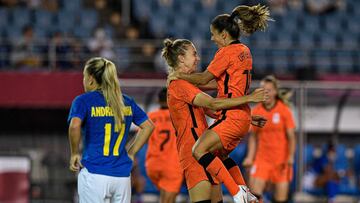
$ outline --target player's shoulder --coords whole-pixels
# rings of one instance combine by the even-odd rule
[[[134,103],[135,103],[134,99],[131,97],[125,94],[123,94],[123,101],[125,105],[130,105]]]
[[[94,100],[95,97],[98,97],[102,94],[98,91],[88,91],[90,92],[86,92],[77,96],[74,100],[89,101]]]
[[[280,100],[278,100],[278,104],[277,102],[278,108],[281,110],[279,111],[286,112],[290,112],[291,110],[291,108],[286,104],[282,101]]]
[[[171,81],[171,83],[169,85],[168,89],[172,90],[172,89],[176,90],[174,89],[183,89],[185,87],[190,88],[195,87],[194,85],[189,82],[185,80],[179,79]]]

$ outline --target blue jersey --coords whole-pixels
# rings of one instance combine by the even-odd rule
[[[124,115],[125,121],[120,128],[115,123],[111,107],[107,106],[103,94],[99,91],[93,91],[77,96],[74,100],[71,107],[68,122],[70,122],[73,117],[79,117],[82,121],[83,150],[81,163],[91,173],[100,174],[118,177],[129,177],[132,166],[132,162],[127,153],[125,146],[131,124],[132,123],[139,125],[148,119],[146,113],[137,105],[133,99],[125,95],[123,96],[124,104],[125,104]]]

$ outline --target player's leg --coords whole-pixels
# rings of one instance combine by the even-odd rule
[[[267,181],[269,181],[272,176],[272,173],[275,173],[274,168],[276,168],[276,166],[274,166],[271,162],[270,164],[264,161],[256,160],[252,166],[250,170],[249,187],[253,194],[258,198],[261,203],[262,201],[262,196],[266,186]]]
[[[223,182],[229,191],[232,196],[236,195],[240,190],[238,186],[220,159],[212,154],[213,151],[223,149],[221,141],[217,133],[212,130],[206,130],[202,136],[198,139],[193,147],[192,151],[195,158],[212,176],[216,177],[219,181]]]
[[[222,193],[221,184],[216,184],[218,185],[212,185],[211,190],[211,202],[214,203],[222,203],[223,201],[223,197]]]
[[[176,199],[177,194],[179,193],[183,182],[183,175],[182,171],[180,171],[176,172],[175,170],[171,171],[167,170],[163,170],[161,174],[162,174],[160,179],[158,183],[160,191],[160,203],[174,203]]]
[[[283,203],[287,202],[288,198],[289,186],[289,182],[283,182],[279,183],[276,183],[275,185],[274,198],[273,196],[274,202],[279,203]]]
[[[105,203],[107,197],[109,193],[107,185],[108,183],[108,176],[89,173],[86,168],[82,168],[78,176],[78,184],[79,202],[82,203]]]
[[[176,192],[169,192],[162,189],[160,189],[160,203],[175,203],[176,197],[178,193]]]
[[[111,203],[130,203],[131,201],[131,178],[129,177],[113,177],[111,187],[111,191],[114,191],[112,196],[111,199]]]
[[[249,180],[249,187],[253,195],[256,196],[260,203],[262,203],[262,198],[263,192],[265,189],[266,185],[266,181],[262,179],[254,177],[250,177]]]
[[[289,186],[293,176],[293,169],[291,165],[285,164],[280,164],[272,174],[272,181],[275,187],[274,196],[273,198],[275,203],[276,202],[283,203],[288,201]]]
[[[211,203],[211,188],[212,186],[210,182],[206,180],[202,181],[201,181],[195,185],[195,186],[188,190],[191,202],[198,203]]]
[[[227,156],[222,159],[225,166],[228,170],[230,174],[238,185],[246,185],[246,183],[242,175],[241,171],[239,167],[233,159]]]

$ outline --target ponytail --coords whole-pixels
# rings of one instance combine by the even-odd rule
[[[117,75],[116,67],[114,63],[104,58],[96,57],[87,61],[85,65],[85,69],[88,73],[94,77],[97,83],[98,83],[103,94],[107,105],[112,109],[115,121],[116,124],[120,127],[124,119],[124,115],[123,110],[125,106],[123,100],[122,92],[121,91],[119,81]]]
[[[249,6],[241,5],[234,8],[231,14],[223,14],[216,16],[213,20],[211,24],[218,32],[222,32],[224,29],[228,32],[233,39],[238,39],[241,34],[250,35],[256,31],[260,30],[264,32],[268,25],[268,21],[271,21],[270,14],[268,7],[259,5],[253,6]]]

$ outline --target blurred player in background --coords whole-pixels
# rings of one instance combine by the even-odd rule
[[[205,109],[215,110],[232,108],[248,102],[257,102],[265,100],[265,95],[263,89],[256,89],[253,94],[240,97],[235,97],[231,99],[225,98],[213,98],[208,95],[190,83],[184,80],[179,79],[170,81],[168,88],[168,104],[172,121],[177,133],[177,147],[181,165],[184,170],[185,178],[189,192],[190,198],[192,202],[200,202],[204,203],[217,202],[222,202],[221,188],[217,179],[214,179],[196,159],[192,155],[194,150],[193,146],[201,137],[208,126],[205,117]],[[164,47],[162,53],[169,67],[169,73],[193,73],[196,69],[200,59],[192,42],[185,39],[178,39],[174,41],[167,39],[164,42]],[[227,170],[220,171],[221,169],[212,176],[216,176],[220,173],[226,173],[230,176]],[[216,117],[212,111],[206,111],[209,116]],[[232,125],[228,128],[234,128]]]
[[[174,203],[179,192],[183,181],[183,171],[181,167],[176,147],[176,137],[174,128],[171,121],[170,114],[167,104],[167,89],[163,88],[158,95],[158,101],[160,105],[160,109],[149,113],[148,115],[155,125],[155,129],[152,136],[149,139],[145,165],[147,174],[156,187],[160,190],[160,203]]]
[[[274,202],[278,203],[283,202],[287,202],[288,197],[289,185],[293,176],[293,167],[296,142],[295,137],[295,125],[293,116],[290,108],[288,105],[288,97],[279,91],[279,81],[273,76],[266,76],[261,82],[261,86],[268,92],[269,98],[261,104],[259,104],[253,109],[253,113],[264,116],[268,120],[264,127],[262,128],[253,127],[251,136],[249,137],[248,150],[247,156],[242,164],[246,167],[251,167],[250,172],[250,186],[251,190],[260,200],[267,182],[273,183],[275,186]]]
[[[70,162],[70,171],[80,171],[78,178],[78,185],[79,199],[80,203],[97,203],[106,202],[117,203],[124,202],[128,203],[131,199],[131,193],[130,172],[132,168],[132,163],[136,154],[144,144],[153,131],[154,127],[144,111],[138,106],[132,98],[122,94],[117,76],[117,72],[114,63],[104,58],[96,57],[87,61],[83,72],[84,75],[83,82],[85,93],[80,95],[75,98],[72,104],[68,120],[69,124],[69,136],[71,153]],[[140,128],[133,142],[127,152],[125,146],[131,123],[137,124]],[[82,153],[82,159],[79,147],[81,138],[83,139],[84,149]]]
[[[249,48],[243,44],[238,40],[241,34],[249,35],[258,30],[265,30],[270,19],[268,7],[257,5],[255,6],[239,6],[235,8],[231,14],[221,14],[214,18],[210,26],[211,36],[211,40],[215,42],[219,49],[205,72],[191,74],[178,72],[170,75],[170,78],[178,78],[183,79],[197,85],[204,85],[215,79],[218,87],[218,98],[228,98],[239,97],[247,95],[251,82],[252,58]],[[193,150],[193,155],[206,170],[213,176],[223,182],[236,202],[256,201],[256,198],[250,193],[242,176],[240,169],[233,160],[229,158],[222,161],[211,153],[215,150],[222,150],[226,156],[238,145],[241,140],[247,133],[249,129],[251,121],[251,112],[250,108],[246,103],[235,107],[229,110],[222,110],[221,115],[196,143]]]

